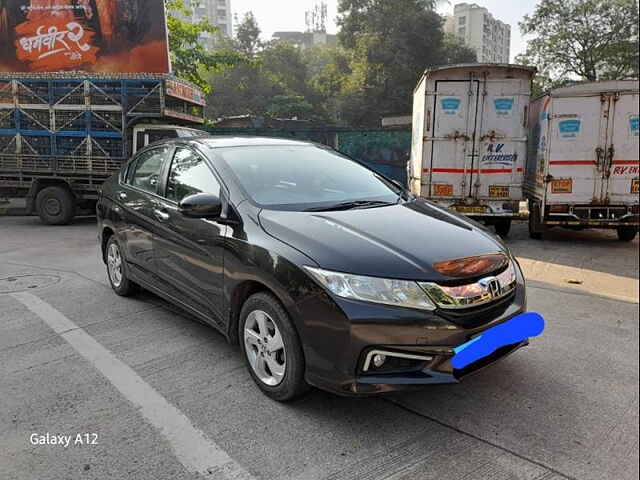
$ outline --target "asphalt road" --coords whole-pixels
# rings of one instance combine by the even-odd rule
[[[525,264],[529,283],[529,307],[547,318],[547,332],[528,347],[458,385],[431,387],[419,393],[361,399],[343,398],[315,390],[294,403],[283,405],[267,400],[250,381],[237,348],[227,345],[219,333],[191,320],[151,293],[124,300],[111,292],[97,251],[94,220],[88,219],[66,227],[44,227],[34,217],[0,217],[0,479],[134,479],[147,480],[212,478],[259,479],[540,479],[638,479],[638,241],[620,244],[610,232],[552,232],[546,242],[529,241],[524,224],[516,226],[508,243]],[[32,445],[32,435],[70,435],[70,445]],[[194,474],[194,462],[211,461],[211,467]],[[79,443],[76,434],[91,434]]]

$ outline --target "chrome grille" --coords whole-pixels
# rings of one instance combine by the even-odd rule
[[[475,282],[458,286],[444,286],[433,283],[420,283],[420,286],[424,289],[439,308],[450,310],[453,309],[464,309],[484,305],[505,297],[512,293],[516,286],[516,275],[514,263],[510,262],[507,268],[501,273],[495,276],[486,277]]]

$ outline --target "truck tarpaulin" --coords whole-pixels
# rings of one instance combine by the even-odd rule
[[[41,72],[74,71],[120,73],[169,73],[169,63],[164,0],[0,0],[0,72]]]

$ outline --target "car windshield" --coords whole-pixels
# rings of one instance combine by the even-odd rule
[[[287,210],[300,210],[363,207],[397,203],[401,189],[382,177],[352,160],[331,150],[311,145],[305,146],[285,146],[238,147],[215,149],[229,168],[252,201],[263,208]]]

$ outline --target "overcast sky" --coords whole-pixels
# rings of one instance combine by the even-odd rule
[[[240,18],[248,11],[252,11],[256,17],[262,31],[263,39],[270,39],[274,31],[284,31],[288,30],[305,31],[305,11],[312,9],[317,0],[231,0],[232,11]],[[468,1],[485,7],[498,19],[512,26],[512,37],[511,54],[512,58],[525,49],[525,42],[522,38],[518,25],[523,16],[533,12],[537,0],[478,0],[474,2]],[[327,0],[329,21],[328,26],[329,33],[336,33],[335,19],[337,12],[337,0]],[[454,0],[447,5],[444,1],[439,11],[443,13],[452,12],[454,3],[459,3]]]

